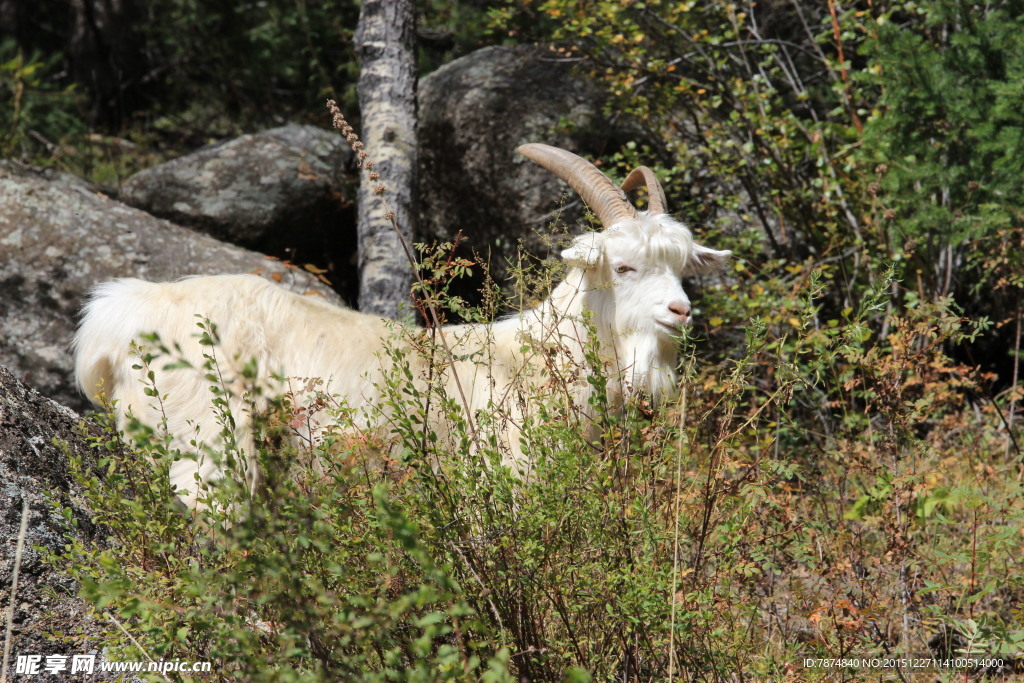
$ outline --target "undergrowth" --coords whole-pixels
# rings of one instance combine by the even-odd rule
[[[279,680],[667,680],[798,680],[834,677],[837,671],[805,665],[810,658],[976,657],[1003,660],[988,675],[1020,668],[1024,502],[1021,452],[1004,419],[1013,391],[992,399],[985,375],[952,359],[947,351],[984,330],[987,322],[966,320],[951,300],[926,301],[903,291],[904,306],[892,310],[890,292],[901,284],[892,268],[856,306],[829,315],[820,303],[828,267],[790,266],[788,279],[761,280],[741,263],[730,283],[703,292],[725,333],[747,317],[746,338],[726,340],[735,357],[712,364],[700,339],[683,339],[679,396],[656,410],[638,399],[621,412],[611,409],[597,357],[590,359],[597,429],[585,430],[553,376],[547,391],[534,393],[521,437],[533,469],[526,479],[508,470],[482,411],[472,431],[456,397],[421,389],[399,344],[386,348],[395,365],[384,384],[374,430],[359,429],[356,412],[334,400],[315,380],[272,401],[255,415],[261,486],[246,488],[225,392],[216,373],[216,334],[208,324],[196,332],[210,348],[207,367],[213,408],[222,418],[223,434],[193,446],[236,474],[204,488],[200,511],[184,511],[167,482],[167,467],[179,454],[164,430],[128,420],[127,434],[118,434],[110,416],[100,417],[102,436],[93,437],[103,474],[74,463],[78,485],[109,538],[95,547],[71,540],[63,557],[95,611],[114,616],[125,630],[110,628],[107,643],[114,657],[212,661],[214,679]],[[424,255],[442,308],[444,269],[468,269],[443,251]],[[876,678],[878,669],[846,668],[841,675],[850,680]],[[175,361],[171,350],[168,357],[140,356],[140,368]],[[331,425],[320,439],[307,438],[311,421]],[[437,432],[423,428],[433,413],[448,415]],[[978,669],[944,669],[942,676],[978,675]],[[875,323],[886,310],[884,337]]]

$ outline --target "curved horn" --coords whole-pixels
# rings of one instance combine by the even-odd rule
[[[636,218],[638,214],[623,191],[591,163],[572,153],[562,149],[543,144],[531,143],[518,147],[517,151],[554,174],[569,184],[593,210],[601,224],[606,228],[618,222]]]
[[[640,166],[632,170],[620,187],[625,193],[644,185],[648,191],[648,214],[654,216],[666,213],[666,199],[664,191],[654,172],[646,166]]]

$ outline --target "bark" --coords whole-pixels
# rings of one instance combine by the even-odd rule
[[[359,310],[397,319],[408,309],[412,270],[387,213],[392,211],[396,225],[410,245],[414,228],[412,204],[417,163],[416,124],[416,83],[414,45],[415,17],[411,0],[364,0],[355,37],[361,68],[358,90],[361,108],[362,138],[375,171],[380,173],[380,181],[371,181],[364,172],[358,196],[358,224],[360,283]],[[378,184],[388,188],[383,195],[376,193]]]

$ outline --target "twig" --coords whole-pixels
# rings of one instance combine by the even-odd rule
[[[479,437],[468,401],[456,369],[453,355],[433,302],[427,296],[424,300],[430,315],[432,325],[438,332],[448,360],[450,369],[466,414],[467,425],[474,441],[479,443]],[[379,180],[379,173],[371,171],[372,163],[367,158],[367,154],[358,138],[348,125],[334,100],[328,100],[327,105],[332,114],[334,126],[342,131],[358,156],[358,164],[369,173],[370,179],[374,181]],[[389,221],[397,236],[419,284],[425,293],[427,289],[411,247],[399,229],[395,220],[395,212],[391,209],[383,195],[384,185],[377,185],[377,191],[386,209],[385,216]]]
[[[679,570],[679,520],[682,494],[678,491],[678,486],[682,479],[682,454],[685,438],[685,428],[687,409],[688,384],[685,380],[682,384],[681,405],[676,460],[676,495],[674,515],[673,564],[671,595],[670,639],[669,648],[669,670],[668,681],[671,683],[674,677],[675,669],[675,660],[674,641],[677,604],[677,593]]]
[[[15,609],[17,588],[25,538],[27,533],[27,526],[29,511],[28,501],[23,496],[23,506],[19,532],[16,547],[10,595],[10,602],[7,612],[6,628],[2,662],[0,669],[0,682],[6,682],[9,658],[12,642],[13,620]]]
[[[1013,373],[1011,399],[1007,424],[1008,439],[1007,440],[1006,451],[1007,455],[1013,443],[1013,430],[1015,418],[1017,401],[1017,391],[1019,379],[1019,368],[1021,341],[1021,325],[1022,319],[1021,310],[1018,306],[1016,325],[1016,330],[1013,366]]]
[[[480,596],[485,598],[498,624],[502,634],[503,641],[507,638],[506,629],[498,609],[490,597],[490,592],[472,565],[454,542],[449,542],[450,546],[464,563],[466,567],[481,588]]]
[[[107,617],[123,632],[138,649],[151,663],[156,664],[156,661],[152,658],[148,652],[137,640],[132,634],[128,632],[118,619],[108,612]],[[164,673],[160,672],[161,677],[170,682],[170,680]]]

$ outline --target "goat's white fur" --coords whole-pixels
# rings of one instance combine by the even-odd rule
[[[127,412],[155,427],[164,416],[179,448],[189,452],[188,441],[198,438],[210,444],[219,430],[202,367],[204,348],[198,344],[197,314],[215,323],[220,341],[216,353],[243,449],[249,447],[241,367],[254,358],[264,384],[274,375],[292,378],[322,378],[328,391],[356,410],[380,400],[379,383],[389,363],[380,353],[388,337],[404,343],[391,322],[290,292],[254,275],[222,275],[159,283],[126,278],[102,284],[92,292],[74,342],[77,383],[95,401],[101,392],[114,401],[123,427]],[[649,216],[642,212],[637,217],[577,238],[562,254],[570,267],[566,277],[538,307],[486,324],[445,327],[470,412],[490,411],[512,466],[524,466],[528,460],[521,451],[518,426],[529,395],[563,369],[577,407],[585,413],[591,388],[584,375],[589,323],[595,331],[601,357],[609,369],[610,393],[620,396],[641,388],[657,401],[671,393],[676,383],[677,333],[690,319],[690,302],[680,283],[682,276],[720,266],[729,254],[695,244],[688,228],[664,214]],[[159,370],[160,362],[153,364],[162,405],[147,395],[132,343],[154,331],[168,348],[178,347],[195,369]],[[208,481],[221,475],[214,464],[201,458],[178,460],[171,468],[172,482],[189,505],[195,505],[195,477]],[[449,367],[439,374],[449,396],[459,400]],[[415,376],[425,375],[425,361],[415,353],[408,354]]]

